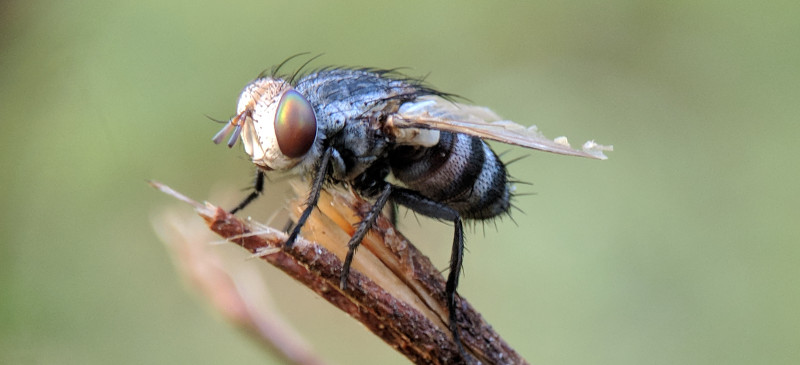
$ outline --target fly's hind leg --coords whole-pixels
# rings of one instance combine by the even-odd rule
[[[416,212],[429,217],[451,221],[454,226],[454,236],[452,246],[449,273],[445,289],[446,301],[449,314],[449,327],[459,351],[465,362],[468,362],[470,358],[465,351],[460,339],[456,313],[456,291],[463,262],[464,239],[463,234],[463,226],[461,218],[457,211],[446,205],[423,196],[417,192],[409,189],[393,186],[390,194],[392,201],[405,206]]]
[[[234,214],[244,208],[261,195],[263,191],[265,176],[264,172],[260,169],[257,169],[256,176],[253,187],[253,191],[242,201],[235,207],[230,211],[230,214]]]
[[[419,213],[429,217],[451,221],[454,225],[454,238],[452,247],[449,273],[445,290],[446,302],[449,314],[449,328],[460,353],[465,360],[468,358],[460,339],[457,323],[455,295],[463,262],[463,253],[464,245],[462,221],[457,211],[439,202],[430,199],[412,190],[392,185],[387,183],[381,190],[374,204],[363,220],[359,223],[358,227],[348,243],[348,252],[345,259],[340,280],[340,287],[346,290],[346,282],[355,251],[372,226],[389,199],[396,203],[401,204]]]

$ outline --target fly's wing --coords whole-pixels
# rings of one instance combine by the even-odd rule
[[[580,150],[573,149],[567,141],[566,137],[561,137],[551,140],[542,135],[535,126],[527,127],[503,119],[487,108],[462,104],[449,101],[437,96],[425,96],[403,104],[396,113],[391,116],[389,121],[392,126],[400,130],[407,129],[432,129],[466,134],[481,138],[543,151],[566,155],[577,156],[598,159],[607,159],[603,152],[613,150],[613,146],[605,146],[597,144],[593,141],[586,142]]]

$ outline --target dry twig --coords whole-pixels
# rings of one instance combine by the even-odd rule
[[[214,309],[228,320],[260,343],[271,352],[283,358],[288,364],[305,365],[324,365],[322,358],[313,352],[312,348],[294,328],[284,320],[273,303],[263,277],[252,265],[241,265],[240,257],[226,257],[206,244],[200,244],[217,240],[215,234],[206,227],[204,223],[186,210],[168,209],[158,214],[153,220],[154,228],[166,246],[181,277],[185,278],[193,288],[198,289],[211,303]]]
[[[348,280],[348,290],[342,291],[338,286],[342,265],[340,258],[346,254],[346,245],[355,226],[369,209],[370,205],[351,192],[332,189],[323,192],[317,208],[303,228],[302,236],[290,250],[283,250],[283,244],[287,236],[282,231],[242,220],[213,205],[197,203],[161,184],[152,182],[156,188],[191,204],[214,232],[267,261],[308,287],[332,304],[359,321],[372,332],[416,364],[450,364],[463,362],[446,324],[448,316],[445,301],[445,280],[437,269],[398,232],[386,218],[380,216],[371,232],[363,241],[363,248],[356,254]],[[523,360],[460,295],[457,300],[459,326],[463,344],[474,360],[488,364],[526,364]],[[292,202],[289,212],[296,217],[303,209],[301,202]],[[295,189],[303,191],[302,184],[295,184]]]

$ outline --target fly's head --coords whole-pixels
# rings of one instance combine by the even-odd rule
[[[246,152],[255,164],[266,170],[287,170],[300,163],[314,145],[317,138],[317,121],[313,108],[303,95],[296,91],[284,80],[265,77],[254,80],[243,89],[238,101],[237,113],[213,139],[214,143],[219,143],[229,134],[231,134],[227,146],[232,147],[240,135]]]

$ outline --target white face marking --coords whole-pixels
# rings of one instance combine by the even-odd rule
[[[246,152],[254,164],[274,170],[285,170],[291,168],[300,162],[300,158],[289,158],[282,153],[277,142],[275,131],[275,118],[278,106],[282,96],[285,92],[291,89],[290,85],[282,80],[278,80],[270,78],[261,78],[252,82],[245,87],[238,100],[237,115],[250,110],[249,116],[244,122],[241,137]]]

